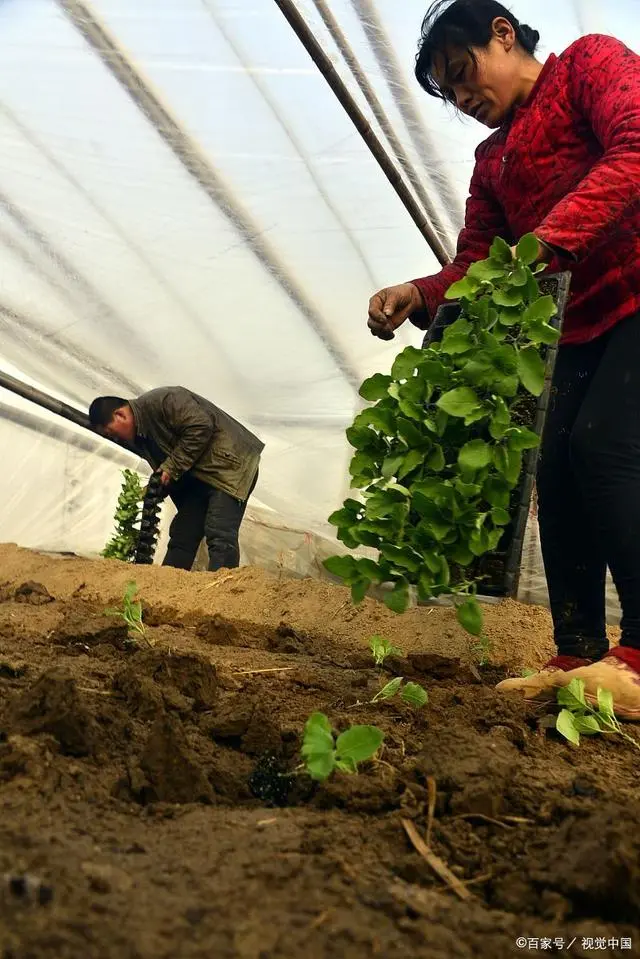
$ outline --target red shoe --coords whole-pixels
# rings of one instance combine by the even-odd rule
[[[523,694],[525,699],[555,698],[557,688],[566,684],[564,678],[570,671],[574,672],[580,668],[590,668],[591,660],[578,657],[559,655],[549,660],[539,671],[525,677],[510,678],[499,683],[495,688],[501,692],[518,692]]]
[[[613,696],[615,713],[618,718],[634,721],[640,721],[640,649],[624,646],[617,646],[612,649],[601,659],[597,662],[574,669],[561,675],[560,680],[556,685],[564,686],[576,678],[583,680],[585,687],[585,698],[589,704],[597,706],[597,693],[599,688],[611,692]]]

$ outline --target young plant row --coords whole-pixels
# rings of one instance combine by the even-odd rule
[[[447,593],[455,598],[459,622],[472,636],[482,637],[484,620],[476,598],[478,583],[464,572],[477,558],[496,550],[510,520],[511,497],[521,478],[524,452],[539,445],[536,433],[521,424],[527,395],[540,396],[545,384],[545,349],[560,336],[550,321],[558,310],[551,296],[541,296],[533,265],[539,248],[535,236],[521,239],[514,257],[505,241],[495,239],[488,259],[472,264],[465,278],[451,286],[446,297],[460,301],[461,317],[446,329],[441,341],[424,350],[408,347],[397,356],[389,375],[377,374],[364,381],[359,394],[373,404],[358,414],[346,435],[355,452],[350,465],[351,485],[362,497],[348,499],[329,519],[339,538],[350,549],[366,546],[378,551],[377,560],[338,555],[325,561],[326,568],[350,586],[354,603],[360,603],[372,585],[388,584],[384,603],[399,614],[408,608],[412,587],[425,602]]]

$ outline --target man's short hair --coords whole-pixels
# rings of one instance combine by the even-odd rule
[[[93,427],[104,427],[108,426],[117,410],[129,405],[127,400],[121,397],[107,396],[95,398],[89,407],[89,416],[90,422]]]

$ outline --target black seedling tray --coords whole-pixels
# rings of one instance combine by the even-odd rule
[[[150,478],[144,498],[134,563],[149,565],[153,563],[158,537],[161,505],[165,495],[165,491],[160,482],[160,474],[154,473]]]
[[[526,528],[534,485],[539,448],[525,452],[522,474],[518,486],[514,489],[510,508],[511,522],[506,528],[499,549],[480,558],[466,569],[467,578],[479,579],[479,592],[486,596],[505,598],[517,595],[520,566]],[[531,397],[530,417],[521,423],[541,436],[545,424],[558,345],[546,347],[546,366],[544,391],[538,399]],[[538,280],[542,295],[552,295],[558,309],[557,315],[549,322],[561,331],[569,297],[570,273],[564,272],[543,277]],[[446,328],[460,316],[460,306],[454,303],[441,306],[423,340],[423,348],[440,341]],[[524,390],[522,396],[528,396]]]

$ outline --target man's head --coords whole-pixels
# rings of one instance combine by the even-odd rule
[[[136,424],[133,411],[127,400],[119,397],[105,396],[96,398],[91,404],[89,411],[89,417],[91,424],[99,433],[112,439],[132,443],[136,440]]]

